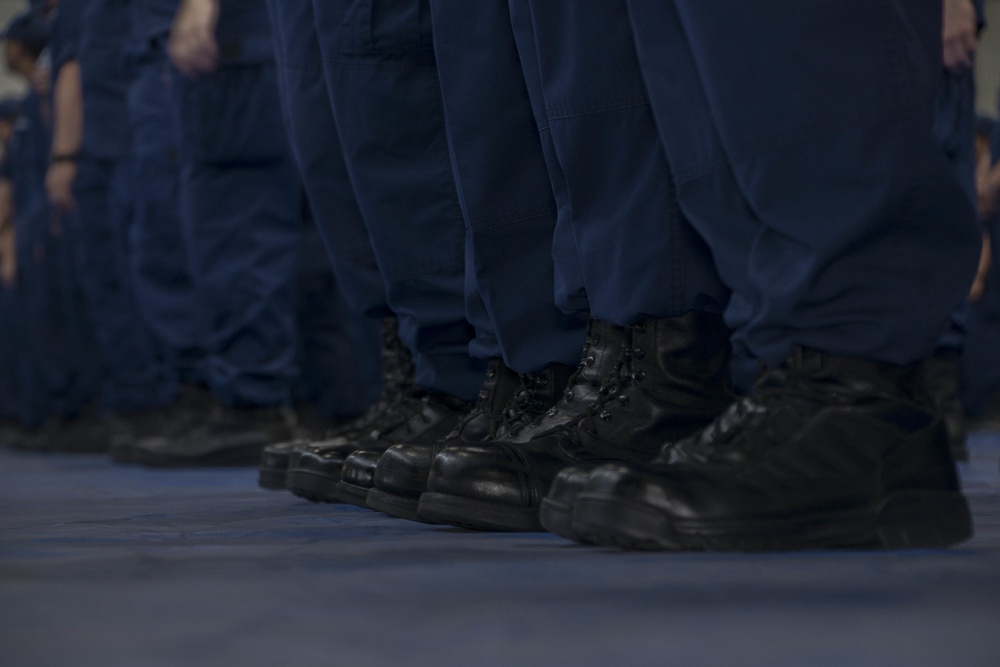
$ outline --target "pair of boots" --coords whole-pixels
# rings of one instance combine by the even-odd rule
[[[114,461],[126,463],[137,463],[154,467],[248,466],[256,464],[264,447],[278,441],[287,440],[295,427],[295,416],[290,410],[280,407],[233,408],[220,405],[207,390],[196,386],[185,386],[172,406],[164,409],[146,411],[115,420],[116,431],[108,451]]]
[[[354,502],[363,505],[367,488],[360,494],[354,492],[350,484],[341,484],[341,473],[352,454],[352,470],[369,471],[384,451],[393,444],[417,439],[438,440],[452,431],[469,411],[469,403],[448,396],[426,392],[415,385],[412,356],[398,337],[398,325],[394,319],[383,320],[381,346],[383,385],[379,400],[362,416],[331,431],[318,441],[292,440],[267,446],[260,457],[258,483],[264,488],[275,490],[287,489],[300,496],[318,502]]]

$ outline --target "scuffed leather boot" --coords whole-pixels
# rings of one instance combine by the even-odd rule
[[[153,437],[137,441],[133,448],[133,460],[144,465],[158,467],[220,466],[252,466],[258,462],[264,448],[272,443],[288,440],[294,421],[294,415],[282,407],[236,408],[217,408],[205,423],[189,429],[172,437]]]
[[[335,448],[341,459],[358,447],[356,443],[366,441],[372,434],[392,430],[406,421],[415,402],[411,397],[414,391],[414,366],[411,353],[398,337],[398,324],[396,318],[384,318],[381,325],[381,339],[382,389],[378,401],[361,416],[326,434],[320,441],[304,442],[298,439],[270,445],[261,453],[258,482],[261,487],[272,489],[287,488],[294,493],[311,500],[335,500],[333,489],[340,479],[340,468],[332,469],[327,466],[306,468],[301,475],[295,473],[293,463],[299,460],[296,452],[309,451],[317,453]],[[324,468],[336,473],[328,484],[323,484],[321,478]],[[322,488],[330,487],[329,493],[324,494]],[[344,454],[344,448],[349,445],[351,450]],[[296,486],[301,480],[302,486]]]
[[[420,495],[426,490],[426,482],[432,460],[446,445],[482,442],[523,424],[529,423],[540,414],[548,412],[565,391],[572,368],[557,363],[538,373],[519,375],[504,366],[500,360],[493,360],[475,406],[452,433],[437,442],[410,442],[392,446],[383,453],[375,468],[372,488],[367,497],[367,506],[397,517],[420,521],[417,508]]]
[[[953,457],[960,461],[968,461],[966,417],[964,409],[958,398],[959,372],[960,354],[953,350],[941,350],[923,362],[921,372],[918,380],[921,394],[927,407],[933,412],[941,416],[945,423]]]
[[[642,549],[758,550],[854,547],[944,547],[967,539],[972,533],[970,513],[961,491],[943,420],[923,407],[912,392],[920,366],[901,367],[799,349],[782,367],[763,374],[753,395],[738,400],[705,429],[683,440],[667,443],[654,462],[644,465],[608,464],[594,470],[573,506],[573,528],[589,542]]]
[[[364,441],[358,443],[356,449],[343,461],[339,480],[335,488],[335,495],[338,500],[367,508],[367,495],[373,484],[375,467],[385,450],[395,444],[420,440],[433,441],[440,439],[455,429],[472,407],[469,403],[456,398],[438,394],[424,394],[407,412],[408,418],[401,425],[384,433],[374,432]],[[309,459],[303,458],[299,465],[305,465]]]
[[[622,356],[626,329],[591,318],[579,365],[566,382],[561,394],[557,391],[563,384],[561,377],[567,370],[563,367],[555,367],[561,374],[550,382],[539,383],[537,379],[527,383],[519,394],[522,398],[505,410],[504,417],[496,427],[493,438],[528,441],[547,433],[559,432],[579,419],[600,397],[600,389],[607,378],[618,370]],[[382,511],[408,519],[422,521],[418,509],[419,496],[426,490],[427,477],[434,458],[444,447],[460,443],[453,440],[430,445],[396,446],[387,452],[387,459],[394,462],[381,464],[376,471],[375,488],[369,494],[369,502],[377,502]],[[538,414],[557,397],[559,402]],[[472,441],[465,437],[465,444]]]
[[[572,464],[596,465],[608,461],[646,461],[656,455],[663,441],[683,437],[705,426],[731,401],[729,332],[719,315],[693,313],[677,318],[647,319],[626,329],[618,371],[607,378],[596,400],[578,419],[561,428],[525,438],[517,436],[476,446],[447,447],[434,459],[428,481],[428,491],[420,499],[419,512],[428,520],[485,530],[540,530],[539,513],[541,501],[560,470]]]

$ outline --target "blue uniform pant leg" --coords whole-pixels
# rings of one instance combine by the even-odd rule
[[[543,153],[557,212],[552,247],[554,278],[554,299],[557,306],[566,313],[589,313],[590,309],[579,252],[572,226],[572,215],[570,198],[565,176],[558,161],[546,113],[530,6],[523,0],[508,0],[508,8],[513,35],[520,62],[525,85]]]
[[[810,4],[810,12],[791,12],[778,0],[749,3],[730,0],[719,2],[629,0],[639,55],[685,213],[709,243],[721,275],[734,292],[726,315],[739,344],[770,365],[781,361],[795,345],[891,363],[908,363],[928,356],[942,336],[973,277],[978,240],[970,224],[957,223],[952,214],[974,216],[964,192],[932,132],[933,106],[940,78],[940,5],[933,3],[870,2],[866,0],[824,0]]]
[[[81,285],[82,277],[77,269],[75,253],[75,231],[70,220],[72,214],[61,213],[51,220],[57,231],[53,252],[54,268],[56,275],[59,308],[62,319],[60,331],[68,356],[67,366],[72,370],[72,384],[66,403],[66,414],[77,414],[94,401],[102,387],[104,370]]]
[[[333,266],[341,291],[353,309],[375,319],[391,315],[386,299],[386,292],[365,223],[358,205],[344,159],[325,79],[312,0],[269,0],[281,98],[292,151],[314,219]]]
[[[294,159],[312,213],[302,233],[302,259],[298,282],[297,314],[299,325],[300,374],[296,394],[315,404],[330,417],[342,417],[359,411],[376,399],[381,387],[381,363],[379,353],[378,320],[392,314],[386,301],[386,291],[347,172],[326,87],[311,0],[270,0],[269,5],[283,113]],[[325,248],[327,260],[317,256],[317,248]]]
[[[180,221],[179,204],[179,166],[175,131],[167,76],[169,72],[165,51],[153,49],[136,68],[136,76],[129,89],[129,114],[132,133],[132,155],[136,184],[134,203],[134,220],[130,237],[131,255],[131,273],[140,310],[153,332],[163,343],[179,375],[186,381],[198,381],[204,354],[203,347],[207,332],[206,310],[195,287],[188,249]]]
[[[960,400],[970,416],[976,417],[983,416],[1000,395],[1000,347],[997,343],[1000,339],[1000,268],[997,263],[1000,256],[1000,218],[995,217],[987,222],[991,240],[993,263],[986,277],[982,297],[970,307],[964,352],[960,366]]]
[[[214,395],[226,404],[251,406],[284,404],[289,398],[289,385],[293,375],[296,340],[294,297],[300,214],[299,187],[283,133],[275,70],[269,63],[226,67],[197,80],[175,78],[181,136],[181,217],[191,257],[195,286],[203,298],[210,324],[206,343],[208,380]]]
[[[464,301],[465,231],[449,157],[439,82],[433,50],[429,8],[426,0],[409,0],[397,3],[314,0],[314,8],[328,89],[350,179],[387,289],[388,303],[399,319],[401,339],[413,353],[418,385],[469,400],[477,394],[486,369],[482,361],[469,356],[469,345],[475,332],[466,318]]]
[[[127,238],[132,219],[131,193],[133,172],[129,161],[96,160],[83,158],[79,163],[74,189],[78,212],[72,218],[76,260],[93,330],[105,371],[101,408],[107,412],[129,412],[169,404],[176,392],[176,381],[164,358],[159,343],[139,313],[130,275]]]
[[[25,341],[21,331],[21,318],[18,288],[0,285],[0,357],[0,408],[4,419],[23,421],[24,411],[22,385],[20,374],[20,356],[26,353]]]
[[[54,416],[64,417],[74,416],[94,397],[96,376],[94,365],[95,350],[91,332],[84,329],[90,324],[82,315],[78,295],[66,278],[69,236],[62,226],[63,217],[46,205],[41,208],[39,224],[43,232],[44,257],[42,261],[43,279],[43,294],[35,320],[40,324],[31,343],[39,348],[37,355],[45,384],[48,406]]]
[[[378,399],[381,386],[381,366],[378,321],[364,316],[351,308],[342,294],[317,229],[308,216],[302,228],[301,258],[297,283],[296,313],[298,325],[298,365],[300,373],[292,390],[297,403],[310,403],[329,418],[345,418],[362,412]]]
[[[15,215],[18,272],[16,315],[19,350],[16,363],[20,389],[22,422],[30,426],[39,426],[57,415],[52,400],[52,390],[59,368],[53,353],[53,332],[52,305],[49,292],[48,245],[44,219],[35,211],[30,209]]]
[[[978,208],[978,199],[975,183],[976,157],[975,150],[975,80],[972,70],[958,75],[943,71],[941,86],[935,105],[934,133],[945,152],[961,185],[971,205]],[[938,345],[938,350],[952,350],[961,351],[965,345],[971,314],[969,301],[964,301],[952,314],[950,326]],[[977,224],[977,220],[969,218],[962,209],[956,217],[955,224]]]
[[[729,295],[717,275],[707,246],[681,215],[667,158],[659,137],[638,61],[625,0],[617,0],[587,5],[569,0],[529,0],[545,110],[558,161],[564,174],[570,198],[571,224],[580,256],[589,303],[595,317],[623,326],[646,316],[671,317],[693,310],[721,310]]]
[[[554,304],[554,272],[552,248],[557,211],[511,25],[509,10],[505,0],[475,3],[458,0],[432,0],[436,54],[457,186],[468,230],[471,258],[466,270],[472,278],[470,300],[482,302],[489,323],[476,326],[493,333],[508,367],[520,372],[535,372],[554,362],[576,364],[585,332],[587,313],[565,315]]]

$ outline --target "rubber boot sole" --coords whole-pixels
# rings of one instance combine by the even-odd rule
[[[371,489],[366,498],[366,503],[368,507],[394,517],[422,523],[434,523],[420,516],[418,509],[419,503],[419,497],[412,497],[397,495],[378,489]]]
[[[420,516],[427,522],[443,523],[474,530],[489,531],[532,532],[544,531],[539,520],[539,509],[505,505],[444,494],[427,492],[421,495],[418,508]]]
[[[335,478],[318,473],[312,470],[294,468],[287,471],[285,478],[285,487],[295,495],[314,502],[337,503],[339,499],[336,494],[336,488],[339,482],[339,476]]]
[[[572,528],[584,542],[635,550],[783,551],[810,549],[861,548],[901,549],[906,548],[942,548],[962,542],[972,536],[971,517],[964,496],[953,492],[912,492],[892,495],[878,506],[846,512],[804,515],[793,520],[786,519],[722,522],[675,521],[657,508],[613,497],[583,493],[573,505]]]

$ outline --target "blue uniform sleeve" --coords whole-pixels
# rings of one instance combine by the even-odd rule
[[[60,0],[50,24],[49,39],[49,45],[52,61],[52,71],[57,72],[68,61],[76,59],[79,46],[80,29],[83,15],[90,0]]]

